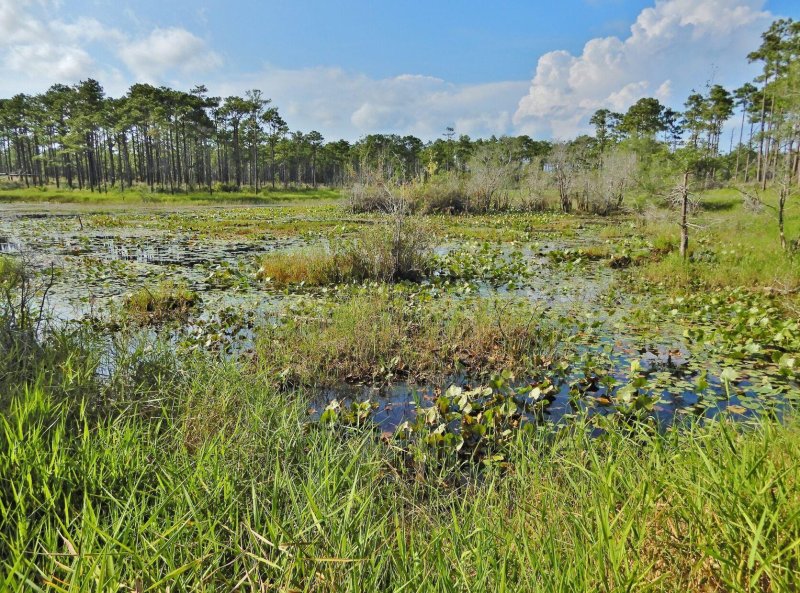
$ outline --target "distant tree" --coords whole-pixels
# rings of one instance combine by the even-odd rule
[[[709,151],[712,156],[719,155],[719,147],[722,130],[724,124],[733,115],[734,100],[729,91],[720,85],[713,85],[709,90],[708,97],[705,103],[706,107],[704,115],[706,119],[706,127],[709,135],[708,142]]]
[[[666,127],[664,121],[663,116],[665,108],[656,98],[642,98],[630,107],[623,117],[620,126],[620,130],[628,135],[642,137],[649,137],[653,138],[660,132],[664,131]]]
[[[246,92],[246,96],[249,109],[247,125],[247,134],[250,145],[250,184],[253,185],[256,192],[259,190],[258,149],[261,142],[262,131],[261,126],[263,122],[262,116],[264,111],[264,107],[269,104],[271,100],[263,97],[263,92],[257,89],[253,89]]]
[[[278,144],[286,135],[289,129],[286,123],[280,115],[277,107],[271,107],[262,114],[262,121],[267,125],[267,141],[270,148],[270,171],[272,188],[275,189],[275,175],[276,153],[276,148]]]
[[[610,132],[611,122],[611,111],[607,109],[598,109],[592,116],[588,122],[595,127],[595,136],[601,154],[605,151],[606,147],[609,142],[611,136]]]
[[[707,129],[707,105],[705,97],[700,93],[693,91],[684,103],[684,109],[682,123],[683,128],[689,132],[689,138],[688,145],[693,149],[699,149],[702,135]]]
[[[451,126],[447,126],[443,135],[446,139],[447,154],[446,165],[446,170],[449,171],[454,155],[453,143],[453,139],[455,136],[455,129]]]
[[[236,187],[240,189],[243,179],[242,157],[241,126],[242,120],[252,112],[252,104],[248,101],[241,97],[235,96],[230,96],[225,99],[220,111],[222,118],[230,124],[232,131],[232,144]]]
[[[311,158],[312,180],[313,187],[317,188],[316,165],[317,155],[321,146],[322,146],[324,139],[322,135],[317,131],[313,130],[306,135],[306,140],[309,144],[311,148]]]
[[[682,259],[686,260],[688,256],[689,236],[689,216],[692,205],[692,194],[690,185],[691,177],[700,163],[704,159],[701,151],[692,146],[687,146],[678,150],[673,154],[672,159],[678,172],[680,180],[674,187],[670,194],[671,201],[680,208],[680,235],[679,252]]]
[[[735,104],[741,111],[741,121],[738,146],[741,148],[743,144],[743,135],[746,116],[750,111],[753,105],[758,89],[750,83],[746,83],[734,91]],[[738,178],[740,163],[741,150],[737,149],[736,156],[736,161],[734,177]],[[752,139],[752,124],[750,138],[748,142],[748,148],[750,147]]]
[[[681,142],[683,131],[681,124],[681,120],[682,114],[670,108],[665,108],[662,117],[664,128],[664,141],[670,146],[672,150],[676,150]]]
[[[516,166],[509,144],[494,143],[481,145],[475,151],[469,162],[470,177],[467,186],[470,202],[467,210],[481,212],[487,212],[493,209],[498,210],[505,209],[508,204],[508,190],[514,178]]]
[[[552,150],[548,159],[548,164],[552,172],[555,184],[559,194],[561,210],[565,213],[571,212],[572,198],[572,191],[575,175],[575,168],[566,143],[560,141],[554,145]]]

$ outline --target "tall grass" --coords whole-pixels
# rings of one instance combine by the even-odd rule
[[[431,225],[416,217],[400,214],[376,224],[352,237],[329,242],[326,246],[319,246],[283,253],[271,253],[264,256],[257,274],[259,278],[279,286],[292,285],[321,286],[329,284],[370,281],[386,283],[405,281],[419,281],[429,273],[432,261],[433,231]]]
[[[197,354],[179,359],[172,348],[132,336],[101,345],[84,332],[55,328],[36,336],[38,346],[21,362],[12,341],[1,344],[0,446],[0,590],[7,591],[303,591],[435,590],[440,591],[796,591],[800,573],[800,427],[794,419],[749,426],[720,423],[686,426],[658,434],[628,426],[596,435],[582,419],[558,432],[516,431],[504,464],[485,468],[476,465],[442,466],[439,473],[420,474],[403,444],[372,429],[316,424],[305,414],[310,399],[303,390],[277,391],[269,373]],[[8,310],[2,309],[0,323],[9,324]]]
[[[554,367],[569,351],[561,341],[568,336],[556,323],[542,315],[540,310],[526,303],[476,300],[457,305],[449,301],[438,303],[409,301],[406,294],[385,290],[360,295],[284,318],[273,327],[264,329],[258,338],[256,350],[260,366],[266,373],[280,376],[286,385],[333,386],[349,381],[381,384],[399,379],[436,382],[465,372],[476,379],[504,370],[535,373]]]
[[[165,389],[150,390],[128,384],[139,402],[150,401],[147,414],[137,405],[103,407],[102,413],[89,411],[101,387],[90,383],[74,394],[66,374],[58,385],[39,380],[13,387],[0,427],[0,589],[11,591],[313,590],[318,591],[434,590],[449,591],[792,591],[800,578],[800,501],[798,497],[800,428],[794,421],[743,428],[726,423],[684,427],[660,435],[620,429],[595,439],[581,422],[555,435],[520,432],[512,446],[511,470],[466,470],[462,480],[415,479],[402,454],[371,431],[316,427],[307,420],[303,393],[281,394],[235,366],[194,358]]]
[[[646,221],[641,233],[652,242],[656,250],[666,256],[656,258],[641,269],[641,276],[648,282],[656,282],[680,289],[693,288],[723,288],[742,287],[795,295],[800,287],[800,259],[794,251],[781,249],[778,231],[777,216],[772,208],[777,198],[770,192],[763,196],[765,206],[758,213],[745,209],[741,195],[736,191],[727,189],[708,192],[700,198],[701,210],[694,220],[689,241],[689,263],[685,262],[671,249],[658,248],[678,235],[676,219],[663,211],[655,219]],[[800,219],[796,216],[787,216],[787,237],[792,241],[800,237]]]

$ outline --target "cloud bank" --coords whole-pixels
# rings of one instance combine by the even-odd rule
[[[205,41],[183,28],[156,28],[144,36],[133,35],[89,17],[82,17],[69,21],[63,21],[49,16],[58,13],[59,3],[55,0],[0,0],[0,67],[5,74],[0,79],[0,94],[6,96],[20,92],[42,91],[55,82],[74,82],[91,77],[99,79],[112,92],[119,95],[132,82],[162,83],[179,80],[188,74],[214,71],[222,62],[220,56],[208,47]]]

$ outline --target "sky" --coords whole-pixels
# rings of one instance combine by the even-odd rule
[[[758,74],[758,65],[747,64],[746,55],[760,44],[760,34],[778,17],[800,18],[800,0],[480,0],[190,0],[0,0],[0,97],[45,91],[53,83],[72,83],[91,77],[99,80],[110,96],[120,96],[136,81],[189,90],[202,82],[214,96],[225,96],[256,88],[272,99],[292,129],[318,130],[328,139],[356,139],[368,133],[414,134],[425,139],[439,138],[447,125],[473,137],[524,133],[546,139],[568,138],[591,130],[587,120],[599,107],[622,111],[643,96],[654,96],[666,104],[679,109],[689,92],[717,82],[733,89]]]

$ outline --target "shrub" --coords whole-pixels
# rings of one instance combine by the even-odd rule
[[[468,210],[468,200],[463,182],[457,173],[446,173],[435,176],[427,183],[418,185],[413,188],[414,202],[420,205],[422,211],[428,213],[461,213]]]
[[[470,175],[466,187],[469,199],[467,207],[470,212],[485,213],[492,211],[503,211],[508,209],[510,205],[509,190],[516,172],[516,165],[509,150],[502,145],[498,146],[485,145],[479,148],[471,158],[469,162]]]
[[[399,195],[397,191],[390,191],[386,184],[367,181],[354,183],[345,193],[347,208],[351,213],[361,213],[378,212],[389,213],[399,209],[408,210],[409,205],[405,203],[405,198]]]
[[[350,278],[357,281],[372,280],[382,282],[395,282],[404,280],[419,281],[425,277],[429,271],[431,262],[433,233],[430,227],[417,218],[399,215],[394,217],[389,223],[383,223],[365,231],[351,241],[345,243],[336,254],[337,262]]]
[[[548,196],[553,190],[552,186],[553,182],[552,177],[544,169],[543,162],[539,159],[534,159],[527,167],[520,181],[520,199],[519,206],[522,211],[544,211],[550,207]]]

